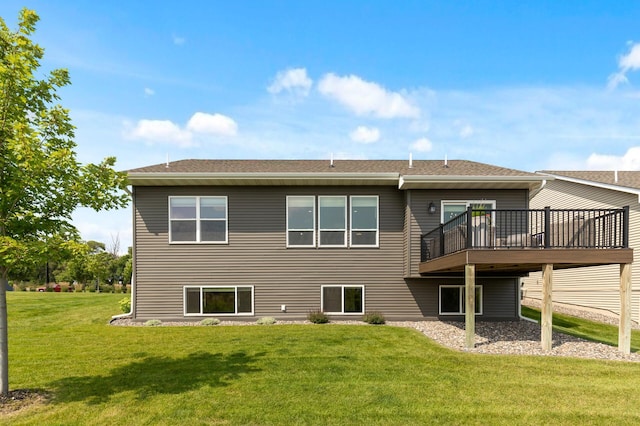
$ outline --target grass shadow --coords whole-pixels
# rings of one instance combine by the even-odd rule
[[[237,352],[229,354],[213,354],[205,352],[196,352],[182,358],[158,357],[146,357],[114,369],[107,376],[81,376],[67,377],[51,383],[48,388],[53,390],[54,400],[61,402],[84,401],[90,404],[104,403],[120,393],[133,390],[136,399],[140,401],[157,394],[178,394],[205,386],[218,387],[224,386],[246,374],[261,371],[253,365],[262,354],[250,356],[243,352]]]

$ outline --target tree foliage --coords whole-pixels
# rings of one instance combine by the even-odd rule
[[[37,74],[45,51],[31,40],[39,17],[34,11],[23,9],[19,14],[17,31],[10,30],[0,17],[0,393],[8,394],[8,378],[6,318],[6,289],[8,273],[14,268],[74,254],[83,249],[78,242],[78,233],[71,222],[71,213],[81,205],[97,210],[124,207],[128,202],[128,197],[123,190],[126,184],[126,174],[114,170],[115,158],[110,157],[97,164],[80,164],[76,158],[73,126],[68,110],[59,105],[58,89],[71,83],[66,69],[55,69],[44,75]]]

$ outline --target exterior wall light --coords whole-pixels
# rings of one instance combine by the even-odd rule
[[[436,207],[434,203],[432,202],[431,201],[428,207],[428,213],[431,214],[435,214],[436,212]]]

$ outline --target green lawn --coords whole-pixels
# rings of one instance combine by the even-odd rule
[[[603,343],[614,346],[618,346],[618,327],[612,325],[600,323],[557,313],[553,313],[553,317],[552,322],[554,330],[567,334],[589,340]],[[539,310],[522,305],[522,315],[540,322],[541,315]],[[640,331],[636,330],[632,330],[631,339],[631,351],[636,352],[640,350]]]
[[[10,330],[10,388],[33,388],[49,391],[53,398],[48,404],[10,416],[11,424],[106,424],[110,425],[203,424],[320,424],[325,425],[374,424],[639,424],[640,414],[637,392],[640,387],[640,364],[543,357],[477,355],[454,352],[435,344],[414,330],[382,326],[303,325],[183,327],[114,327],[106,324],[110,315],[117,313],[120,295],[94,294],[24,293],[8,294]]]

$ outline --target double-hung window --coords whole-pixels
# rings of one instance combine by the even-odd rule
[[[346,196],[318,196],[319,214],[319,246],[336,247],[345,247],[347,243],[346,238],[346,228],[347,224],[346,213]]]
[[[292,247],[315,247],[315,196],[287,196],[287,246]]]
[[[170,243],[228,243],[227,196],[171,196],[169,202]]]
[[[184,286],[184,309],[185,315],[253,315],[253,286],[231,286],[227,287],[217,286]]]
[[[439,288],[439,315],[461,315],[465,314],[465,285],[441,285]],[[481,315],[483,310],[482,291],[482,286],[480,285],[475,286],[475,315]]]
[[[378,196],[350,196],[351,214],[351,247],[377,247],[379,242],[379,231],[378,208],[379,201]]]
[[[347,196],[337,195],[322,195],[318,196],[286,196],[287,224],[287,247],[379,247],[379,199],[377,195],[357,196],[350,196],[347,203]]]
[[[364,313],[364,286],[330,285],[322,286],[321,303],[323,312],[333,314],[360,314]]]

